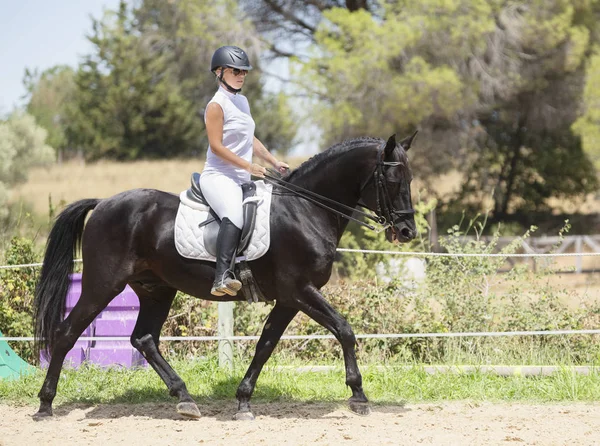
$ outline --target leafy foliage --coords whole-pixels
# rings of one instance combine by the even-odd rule
[[[76,89],[73,101],[68,111],[67,137],[72,144],[83,149],[88,159],[112,158],[122,160],[196,155],[205,151],[207,146],[203,119],[204,107],[218,86],[209,70],[210,57],[217,47],[231,42],[246,47],[258,62],[258,49],[257,38],[248,24],[237,15],[235,2],[223,0],[214,4],[192,0],[169,2],[147,0],[128,10],[125,2],[121,2],[118,12],[109,12],[102,20],[93,20],[93,34],[88,38],[94,47],[93,53],[85,57],[75,76]],[[248,76],[245,88],[258,125],[257,135],[268,146],[284,150],[292,145],[297,126],[284,96],[265,93],[260,83],[260,68]]]
[[[579,298],[565,287],[551,284],[549,279],[553,273],[549,266],[539,263],[533,268],[526,264],[517,264],[507,272],[499,273],[499,268],[506,265],[506,257],[458,257],[428,258],[426,279],[417,286],[400,276],[386,284],[377,281],[372,272],[373,260],[365,257],[351,269],[355,275],[333,281],[323,289],[324,296],[349,321],[356,334],[503,331],[580,329],[595,328],[600,322],[600,303],[589,300],[574,306]],[[422,338],[360,340],[360,354],[373,360],[390,360],[399,362],[454,363],[572,363],[595,364],[599,356],[598,344],[592,335],[574,336],[544,336],[497,338],[464,338],[460,339]],[[0,329],[8,336],[31,336],[33,328],[31,308],[37,274],[36,268],[0,271]],[[218,329],[218,311],[216,303],[198,299],[179,293],[162,332],[163,336],[216,336]],[[478,238],[465,243],[463,234],[475,230],[478,235],[484,230],[481,223],[472,222],[464,228],[457,224],[440,243],[447,252],[457,254],[485,254],[497,251],[499,232],[488,243]],[[314,361],[341,359],[341,350],[337,341],[320,341],[284,342],[280,354],[290,358]],[[234,334],[239,335],[259,335],[272,305],[238,303],[235,307]],[[5,260],[8,264],[34,263],[38,260],[32,241],[24,238],[12,238]],[[194,357],[214,355],[215,343],[185,342],[169,344],[169,351]],[[304,315],[299,313],[290,325],[286,334],[330,334]],[[15,347],[21,356],[30,362],[34,360],[30,346],[16,342]],[[239,343],[241,355],[253,354],[255,342]],[[508,255],[518,250],[519,240],[501,250],[502,254]]]
[[[0,270],[0,328],[5,336],[18,337],[33,337],[33,314],[32,310],[35,286],[37,278],[37,271],[35,267],[26,268]],[[33,242],[29,239],[18,237],[13,237],[5,254],[5,262],[9,265],[30,264],[38,261],[39,257],[35,251]],[[19,342],[12,345],[17,354],[31,361],[33,352],[32,347],[29,343]]]
[[[89,39],[95,47],[95,54],[88,56],[79,69],[75,78],[77,92],[74,104],[70,110],[67,131],[70,141],[84,149],[88,158],[95,159],[106,157],[119,159],[154,158],[167,154],[175,156],[197,147],[201,133],[201,124],[191,102],[183,96],[179,86],[170,80],[169,68],[164,58],[150,53],[135,31],[133,19],[126,9],[125,3],[121,3],[118,14],[106,16],[102,21],[93,21],[94,34]]]
[[[204,108],[214,93],[217,85],[214,78],[209,72],[210,59],[215,49],[226,44],[233,44],[245,48],[249,55],[254,69],[246,78],[244,92],[250,103],[253,117],[257,124],[256,136],[268,147],[284,153],[293,145],[298,126],[296,117],[285,95],[267,92],[263,86],[265,82],[261,68],[260,54],[262,49],[259,37],[247,19],[243,17],[236,2],[229,0],[222,0],[212,3],[195,0],[182,0],[175,2],[166,2],[158,0],[145,0],[134,12],[140,32],[149,43],[149,51],[164,58],[173,73],[174,81],[180,86],[183,96],[191,101],[201,117]],[[205,144],[199,151],[205,151]]]
[[[73,99],[74,89],[74,70],[68,66],[58,65],[40,73],[36,70],[31,71],[27,68],[23,81],[28,92],[29,100],[27,106],[27,112],[36,119],[37,124],[48,132],[46,143],[60,152],[70,149],[65,133],[67,109]]]
[[[354,264],[342,258],[337,270],[353,274],[325,286],[323,291],[326,298],[348,321],[356,333],[427,333],[561,330],[595,328],[600,321],[600,303],[589,300],[577,305],[573,305],[579,298],[565,287],[551,284],[550,279],[554,273],[549,265],[539,262],[534,264],[518,263],[505,272],[507,256],[519,250],[521,238],[500,250],[497,257],[468,256],[498,252],[499,231],[488,242],[481,239],[485,223],[474,219],[465,226],[456,224],[440,242],[443,249],[458,257],[433,257],[428,259],[426,280],[416,287],[401,276],[387,284],[381,284],[373,275],[376,255],[347,254],[359,258]],[[488,338],[436,338],[376,339],[359,341],[361,354],[369,359],[433,363],[572,363],[595,364],[599,353],[594,336],[547,336]],[[286,357],[320,362],[343,358],[337,341],[308,341],[284,343],[280,354]],[[237,303],[235,309],[235,335],[259,335],[273,305]],[[203,323],[191,322],[195,334],[216,335],[216,304],[204,304],[187,297],[184,301],[189,310],[178,316],[184,326],[188,318],[201,318]],[[285,334],[330,334],[304,315],[298,314]],[[186,347],[196,354],[209,354],[214,347],[200,343]],[[255,344],[239,343],[242,356],[253,353]],[[463,236],[473,231],[479,236],[465,243]],[[383,248],[375,238],[374,244],[363,246],[372,249]],[[522,236],[522,240],[530,236],[533,228]]]
[[[429,228],[426,216],[436,205],[436,200],[432,199],[426,202],[419,201],[415,205],[415,222],[419,236],[410,243],[401,245],[390,245],[385,238],[385,232],[374,232],[367,228],[351,223],[343,234],[339,244],[339,248],[385,251],[429,251],[429,241],[425,238]],[[339,276],[346,277],[375,279],[376,266],[381,263],[387,263],[389,257],[383,254],[351,253],[339,252],[336,258],[336,271]]]
[[[585,88],[583,96],[583,103],[584,111],[582,115],[573,125],[573,131],[581,137],[584,151],[590,158],[593,162],[596,170],[600,170],[600,47],[596,46],[592,56],[588,59],[586,71],[587,74]]]
[[[362,2],[358,9],[355,2],[319,1],[308,5],[278,0],[257,2],[258,6],[246,6],[258,28],[271,31],[267,36],[283,34],[304,42],[285,52],[277,39],[271,39],[271,48],[275,55],[290,57],[297,64],[297,87],[313,98],[309,113],[321,130],[324,146],[345,138],[368,134],[384,135],[420,127],[420,147],[413,164],[419,178],[432,181],[445,171],[456,169],[465,176],[464,188],[449,204],[453,211],[472,204],[480,212],[487,197],[493,196],[493,219],[502,220],[510,213],[548,210],[553,198],[584,196],[599,186],[590,158],[596,160],[594,140],[597,130],[596,77],[595,49],[600,42],[597,25],[600,14],[600,5],[597,1],[558,0],[517,3],[500,0],[398,0],[382,2]],[[569,168],[557,176],[557,166]],[[274,18],[280,19],[284,25],[276,27]]]
[[[27,178],[28,169],[35,166],[48,164],[54,160],[54,149],[45,143],[47,132],[37,125],[33,117],[24,113],[16,112],[11,115],[8,120],[0,123],[0,222],[8,217],[8,192],[11,186],[24,182]]]

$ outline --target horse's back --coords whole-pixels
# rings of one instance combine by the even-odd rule
[[[140,238],[145,240],[145,245],[160,237],[164,237],[166,231],[173,228],[174,221],[179,203],[179,196],[170,193],[154,189],[132,189],[117,194],[101,201],[95,209],[88,221],[85,228],[83,242],[84,246],[99,238],[104,238],[105,242],[125,243],[127,246],[131,246],[131,242]]]
[[[151,208],[159,206],[164,209],[173,209],[176,211],[179,200],[177,195],[155,189],[143,188],[139,188],[121,192],[103,200],[95,209],[96,214],[99,210],[103,213],[108,212],[144,212]]]

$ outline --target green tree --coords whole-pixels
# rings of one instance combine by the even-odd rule
[[[89,39],[94,46],[93,54],[86,57],[75,76],[76,92],[74,104],[69,109],[67,136],[73,144],[84,149],[89,159],[108,157],[119,159],[152,158],[203,153],[207,146],[203,117],[204,107],[216,90],[217,85],[209,69],[212,53],[218,46],[233,43],[246,47],[258,63],[259,43],[250,23],[242,19],[235,3],[229,0],[221,0],[213,4],[197,0],[179,0],[170,2],[146,0],[138,2],[132,10],[122,1],[118,13],[110,12],[101,20],[93,20],[93,31]],[[265,93],[260,82],[260,68],[248,77],[246,90],[258,126],[257,135],[269,147],[285,148],[290,146],[296,131],[296,122],[291,116],[291,109],[283,98]],[[261,122],[269,123],[262,130]]]
[[[313,42],[309,58],[296,57],[299,67],[297,74],[307,93],[318,99],[312,104],[311,113],[322,132],[324,146],[345,138],[366,134],[381,135],[420,128],[420,150],[413,153],[413,164],[420,178],[432,178],[449,169],[459,169],[466,177],[465,186],[458,197],[460,206],[473,201],[481,202],[493,192],[495,218],[502,218],[509,212],[548,209],[550,198],[581,196],[597,187],[597,180],[578,139],[570,130],[581,108],[586,62],[590,57],[592,45],[600,40],[596,26],[600,6],[597,1],[561,0],[544,1],[536,0],[522,4],[500,0],[396,0],[369,4],[353,9],[344,4],[331,7],[333,2],[315,2],[323,7],[304,30],[308,40]],[[286,15],[303,18],[301,5],[281,0],[262,3],[286,6]],[[569,164],[567,169],[561,168],[560,162]],[[297,29],[288,29],[283,32],[296,33]]]
[[[0,219],[6,218],[8,214],[8,194],[10,187],[26,181],[28,171],[31,167],[48,164],[54,161],[55,157],[54,149],[46,144],[47,131],[37,125],[33,117],[25,113],[17,112],[11,115],[8,120],[0,123]]]
[[[581,137],[584,151],[593,162],[597,171],[600,171],[600,50],[597,46],[593,54],[588,61],[586,72],[586,82],[583,97],[583,112],[580,118],[573,124],[573,131]]]
[[[181,0],[170,2],[158,0],[144,0],[134,12],[138,30],[147,42],[151,52],[157,56],[165,58],[167,65],[171,68],[175,81],[180,86],[183,96],[191,101],[196,109],[203,110],[217,88],[217,84],[210,72],[210,60],[215,49],[223,45],[232,44],[242,47],[249,53],[254,69],[246,79],[244,92],[250,103],[253,116],[257,124],[256,135],[269,148],[284,152],[291,148],[298,128],[297,119],[287,97],[282,93],[267,92],[263,86],[264,79],[260,62],[262,45],[252,23],[243,17],[237,3],[231,0],[222,0],[212,3],[196,0]],[[206,148],[206,141],[204,136],[202,150]]]
[[[0,326],[5,336],[26,337],[33,336],[33,329],[34,325],[32,308],[36,283],[38,275],[36,268],[31,267],[12,270],[0,270]],[[33,240],[15,236],[7,241],[7,248],[2,261],[9,265],[28,264],[38,262],[40,257],[35,252]],[[32,347],[26,343],[17,343],[14,347],[17,354],[29,362],[38,360],[33,355]]]
[[[240,0],[241,8],[249,15],[260,34],[267,43],[270,52],[276,57],[296,58],[302,53],[301,49],[307,42],[316,43],[315,35],[325,12],[335,8],[344,8],[351,12],[362,10],[377,13],[380,8],[378,0],[313,0],[309,1],[281,0]]]
[[[595,190],[598,184],[592,164],[582,149],[581,140],[573,134],[571,127],[577,118],[582,101],[585,76],[585,61],[590,55],[590,43],[598,37],[594,22],[589,22],[589,17],[600,14],[597,3],[565,0],[529,2],[526,7],[516,8],[499,3],[498,14],[503,19],[504,29],[496,27],[495,34],[503,33],[500,48],[494,49],[488,46],[480,56],[479,62],[485,71],[506,67],[506,62],[485,62],[499,55],[499,51],[511,55],[509,63],[513,68],[495,77],[504,87],[494,88],[491,80],[484,81],[483,70],[474,78],[477,89],[486,88],[494,94],[492,102],[481,94],[473,112],[482,131],[474,138],[466,171],[474,181],[466,181],[462,193],[464,198],[476,192],[494,193],[494,217],[499,220],[514,212],[549,211],[551,198],[574,198]]]
[[[73,97],[74,89],[74,71],[70,66],[58,65],[40,73],[36,70],[31,71],[26,69],[23,82],[27,90],[28,102],[26,108],[27,113],[34,117],[38,125],[42,127],[48,132],[47,143],[61,153],[69,147],[65,133],[66,110]]]
[[[147,44],[134,27],[135,22],[127,8],[125,2],[121,2],[119,10],[116,14],[109,12],[101,21],[93,20],[93,34],[88,38],[94,46],[94,53],[86,57],[75,77],[77,93],[73,106],[69,110],[67,133],[69,140],[84,150],[89,159],[105,157],[120,159],[152,158],[178,155],[197,150],[200,145],[201,121],[191,101],[184,97],[178,84],[172,81],[170,70],[166,59],[151,52]]]

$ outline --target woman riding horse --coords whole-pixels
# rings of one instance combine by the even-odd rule
[[[84,199],[71,204],[59,214],[49,236],[42,269],[35,295],[36,347],[50,356],[48,371],[39,394],[40,404],[36,417],[50,416],[64,359],[84,330],[128,283],[139,297],[140,309],[131,340],[168,387],[170,394],[178,398],[177,412],[188,417],[199,417],[200,413],[184,382],[162,356],[159,349],[160,333],[178,289],[193,297],[217,301],[244,300],[241,296],[215,296],[211,294],[215,272],[215,263],[184,258],[178,254],[174,239],[175,219],[180,202],[177,195],[150,189],[135,189],[104,199]],[[238,404],[236,419],[251,419],[250,400],[260,373],[289,323],[300,310],[334,334],[342,346],[346,372],[346,383],[353,392],[348,404],[354,412],[365,414],[370,411],[355,356],[355,336],[348,322],[333,308],[320,291],[330,277],[338,243],[356,206],[362,205],[377,215],[366,215],[384,224],[387,241],[408,242],[416,236],[410,189],[412,177],[406,152],[410,147],[414,135],[398,143],[393,135],[387,141],[373,138],[358,138],[334,146],[310,159],[284,178],[287,189],[310,191],[308,195],[293,195],[278,185],[274,187],[270,221],[271,244],[265,255],[248,263],[257,285],[267,300],[275,302],[258,341],[254,357],[236,393]],[[82,250],[83,268],[81,296],[67,318],[63,320],[66,297],[69,289],[75,250],[80,245]],[[93,213],[84,226],[87,214],[93,209]]]

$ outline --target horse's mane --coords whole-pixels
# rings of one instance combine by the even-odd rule
[[[287,181],[311,172],[316,166],[322,163],[338,157],[339,155],[359,147],[363,147],[370,144],[375,145],[382,144],[383,140],[379,138],[369,137],[360,137],[334,144],[324,151],[313,156],[304,162],[296,169],[292,171],[286,176],[283,178]]]

